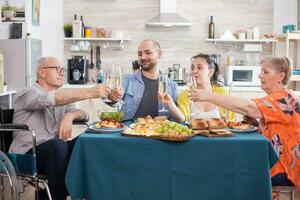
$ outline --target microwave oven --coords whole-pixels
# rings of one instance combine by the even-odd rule
[[[225,81],[227,85],[231,85],[232,84],[235,86],[252,86],[256,87],[261,85],[260,79],[258,78],[259,74],[261,71],[261,66],[226,66],[225,73]]]

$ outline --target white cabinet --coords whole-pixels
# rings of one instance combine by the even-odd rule
[[[231,95],[242,98],[248,99],[252,99],[261,98],[267,95],[264,91],[259,88],[261,87],[236,87],[232,89],[231,94]],[[243,116],[239,114],[237,114],[236,113],[235,118],[237,121],[241,121]]]
[[[298,53],[298,44],[296,43],[300,42],[300,33],[286,33],[288,34],[284,34],[277,36],[277,40],[280,42],[285,42],[286,47],[285,48],[285,55],[293,60],[293,69],[300,69],[300,62],[297,57],[299,56]],[[300,81],[300,75],[292,75],[291,77],[291,81]],[[291,53],[290,44],[293,44],[294,46],[293,52],[293,56],[291,56]],[[292,84],[294,84],[293,82]],[[292,87],[294,87],[293,85]]]

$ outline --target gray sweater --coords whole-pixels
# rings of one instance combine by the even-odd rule
[[[34,130],[36,134],[36,140],[38,145],[53,138],[58,137],[59,124],[65,113],[74,111],[76,108],[74,104],[63,106],[56,106],[55,103],[54,91],[47,91],[41,88],[37,83],[17,93],[15,97],[14,109],[14,114],[13,123],[22,123],[26,124]],[[10,152],[15,153],[25,153],[32,148],[32,134],[29,132],[17,131],[19,132],[14,132],[12,145],[10,147]]]

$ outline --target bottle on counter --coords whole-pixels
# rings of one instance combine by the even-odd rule
[[[103,69],[99,69],[98,73],[97,82],[98,83],[105,83],[105,75]]]
[[[82,24],[81,33],[81,37],[84,38],[85,36],[85,27],[83,19],[83,17],[81,14],[80,20]]]
[[[74,14],[74,18],[72,26],[73,36],[75,38],[81,38],[82,34],[82,22],[79,20],[77,20],[77,16],[78,15]]]
[[[209,28],[208,32],[209,32],[208,38],[210,39],[214,39],[215,37],[215,25],[213,21],[213,16],[211,16],[210,19],[209,27],[207,28]]]

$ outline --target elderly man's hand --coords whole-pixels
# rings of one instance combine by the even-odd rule
[[[121,100],[122,97],[124,92],[123,91],[121,88],[115,88],[108,94],[108,98],[113,101],[117,101],[116,102],[120,100]]]
[[[107,84],[97,84],[93,89],[97,92],[97,96],[100,98],[107,98],[109,93],[110,93],[111,89]]]
[[[67,113],[68,114],[65,114],[60,123],[59,128],[59,138],[65,140],[67,140],[71,138],[72,132],[72,127],[73,119],[72,115]]]
[[[205,90],[201,89],[193,89],[195,90],[190,90],[188,91],[188,95],[191,100],[196,102],[199,101],[207,101],[209,96],[212,92],[210,91]]]

